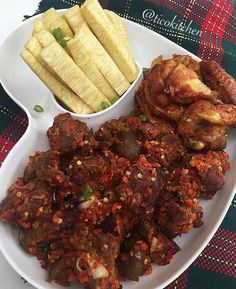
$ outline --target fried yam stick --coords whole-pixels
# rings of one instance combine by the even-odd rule
[[[86,21],[93,32],[110,55],[113,59],[123,74],[127,79],[131,83],[137,78],[138,72],[136,64],[133,57],[129,53],[124,44],[120,38],[113,25],[106,13],[102,8],[97,0],[86,0],[84,4],[81,7],[81,11]]]
[[[88,114],[93,113],[93,110],[79,97],[69,89],[66,87],[59,81],[34,57],[32,53],[25,49],[21,52],[21,56],[28,65],[41,80],[50,90],[53,94],[55,94],[60,101],[61,101],[74,112],[80,114]]]
[[[104,77],[95,64],[92,60],[89,54],[86,50],[86,49],[78,38],[77,39],[73,39],[67,42],[67,46],[75,62],[81,69],[85,74],[93,83],[110,101],[116,97],[117,97],[117,93],[115,91]]]
[[[80,10],[80,7],[77,5],[76,5],[72,7],[68,9],[67,9],[63,15],[63,18],[66,19],[67,22],[72,30],[73,30],[74,34],[80,29],[81,24],[87,24]]]
[[[92,60],[106,79],[117,93],[119,95],[121,95],[129,88],[130,84],[117,66],[113,60],[92,32],[86,25],[82,24],[80,30],[76,34],[74,38],[79,39],[89,54]]]
[[[87,77],[83,72],[68,55],[65,51],[57,42],[52,43],[41,52],[41,57],[54,72],[72,89],[75,93],[81,97],[84,102],[86,102],[95,112],[102,110],[102,103],[105,102],[109,104],[111,103],[109,101],[97,88]]]

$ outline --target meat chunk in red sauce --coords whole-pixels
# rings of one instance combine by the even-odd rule
[[[180,248],[172,239],[202,225],[202,209],[196,199],[200,196],[211,198],[224,184],[224,176],[230,165],[227,153],[220,151],[210,151],[202,153],[191,153],[183,145],[181,140],[176,133],[176,128],[165,121],[156,118],[152,124],[141,118],[130,116],[108,121],[95,134],[88,130],[86,124],[73,119],[68,113],[56,117],[53,126],[47,131],[52,150],[45,152],[38,152],[30,158],[23,177],[18,179],[10,188],[7,197],[0,203],[0,221],[9,222],[15,227],[20,228],[20,244],[24,250],[37,257],[42,267],[48,271],[49,279],[63,286],[78,283],[90,289],[120,289],[122,279],[139,280],[139,276],[151,274],[151,262],[161,265],[168,264]]]
[[[141,155],[137,162],[131,165],[131,166],[126,172],[122,179],[120,185],[115,188],[116,193],[120,201],[124,203],[137,212],[144,211],[150,214],[149,210],[151,210],[158,196],[163,183],[163,176],[160,165],[156,162],[150,163],[144,155]]]
[[[79,149],[83,148],[83,151],[89,153],[93,151],[93,149],[97,147],[97,143],[93,135],[92,131],[88,130],[86,123],[72,118],[69,113],[64,113],[66,114],[61,114],[55,117],[52,127],[48,128],[47,134],[49,139],[50,145],[53,150],[57,150],[63,154],[67,153],[71,153],[76,151]]]
[[[152,221],[146,220],[142,220],[135,229],[142,235],[144,241],[149,245],[150,256],[152,261],[159,265],[163,266],[164,265],[169,264],[173,257],[173,255],[177,253],[180,249],[178,245],[171,239],[166,237],[160,230],[156,224]]]
[[[183,157],[186,152],[186,150],[182,143],[181,139],[174,133],[174,129],[171,125],[166,122],[159,123],[145,123],[140,126],[138,130],[139,135],[139,139],[143,142],[143,149],[146,154],[151,155],[154,160],[159,163],[166,168],[172,163],[179,160]]]
[[[173,238],[184,233],[188,232],[193,228],[201,226],[203,223],[201,219],[203,214],[202,209],[197,199],[191,200],[186,203],[181,202],[178,198],[174,198],[164,202],[158,209],[156,216],[157,223],[166,236]]]
[[[122,157],[115,156],[115,155],[107,151],[103,157],[101,154],[92,154],[88,156],[79,155],[75,155],[69,165],[67,169],[67,173],[72,181],[77,184],[83,185],[87,184],[91,180],[96,180],[96,188],[99,189],[104,190],[104,188],[117,184],[123,175],[126,168],[130,165],[129,161]]]
[[[0,220],[5,221],[12,222],[15,226],[20,227],[27,228],[31,227],[33,221],[42,213],[47,215],[50,214],[50,210],[51,196],[50,190],[45,184],[38,182],[31,181],[26,185],[20,177],[9,189],[8,193],[4,200],[1,202],[0,209]],[[44,212],[41,211],[44,207]]]
[[[29,162],[26,167],[24,171],[24,176],[23,178],[26,183],[33,179],[35,179],[41,182],[44,182],[51,186],[57,186],[61,184],[65,181],[66,177],[64,173],[60,170],[59,166],[60,160],[60,153],[56,151],[50,150],[49,151],[43,152],[36,152],[35,156],[30,156],[29,158]]]
[[[214,196],[217,191],[222,189],[225,182],[224,178],[226,171],[230,168],[231,164],[230,165],[229,157],[227,153],[223,151],[209,151],[206,153],[197,153],[184,156],[184,164],[189,171],[190,174],[192,174],[192,178],[196,181],[200,189],[199,196],[210,199]]]
[[[136,160],[139,156],[141,152],[141,144],[137,137],[137,128],[140,126],[141,122],[137,117],[127,116],[126,117],[122,117],[118,120],[112,120],[108,121],[102,125],[100,129],[96,133],[96,138],[99,142],[99,146],[102,148],[109,148],[119,155],[124,157],[130,160]]]
[[[120,239],[117,237],[109,233],[105,233],[100,230],[101,229],[97,229],[82,235],[74,235],[71,239],[74,246],[80,253],[76,263],[76,266],[79,277],[80,282],[84,285],[89,288],[97,288],[97,287],[105,289],[108,288],[113,289],[120,288],[120,281],[118,276],[118,272],[116,266],[116,260],[119,254],[120,246]]]
[[[138,281],[140,276],[147,275],[152,272],[151,265],[151,259],[149,255],[149,247],[147,243],[143,240],[140,234],[134,232],[125,240],[121,249],[121,253],[119,257],[118,267],[119,273],[123,278],[134,281]]]

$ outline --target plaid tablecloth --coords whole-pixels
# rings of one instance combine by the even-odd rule
[[[118,13],[122,16],[156,31],[204,59],[214,59],[222,64],[225,69],[236,78],[236,1],[212,0],[182,0],[182,1],[170,0],[101,0],[101,5]],[[191,266],[177,279],[166,288],[171,289],[236,289],[236,198],[235,198],[223,222],[215,235],[205,249]],[[25,113],[13,103],[0,86],[0,165],[16,142],[17,142],[27,127],[27,119]],[[58,9],[70,7],[75,4],[80,4],[84,1],[70,0],[41,0],[35,13],[40,13],[53,6]],[[9,289],[30,288],[19,278],[19,286],[6,287],[0,282],[0,288]]]

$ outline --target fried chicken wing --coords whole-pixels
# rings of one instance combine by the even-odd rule
[[[190,148],[195,150],[210,149],[217,150],[225,148],[226,144],[226,136],[228,129],[228,127],[236,124],[236,107],[232,105],[215,105],[207,101],[202,100],[194,103],[187,109],[181,118],[178,127],[178,131],[182,138],[186,146]]]
[[[160,60],[150,71],[144,83],[145,87],[144,92],[144,96],[148,105],[150,111],[156,116],[175,121],[178,121],[183,112],[183,106],[175,103],[174,103],[170,96],[166,90],[166,82],[172,70],[176,67],[176,63],[173,59],[167,60]]]
[[[147,75],[147,76],[136,95],[137,100],[140,106],[147,115],[152,115],[176,122],[178,122],[187,106],[188,105],[198,100],[206,100],[216,103],[222,103],[218,98],[217,91],[212,91],[207,85],[203,83],[199,63],[191,58],[190,56],[182,55],[184,56],[175,55],[170,59],[165,60],[161,57],[159,57],[153,61],[152,66]]]
[[[166,83],[166,89],[170,94],[171,99],[178,103],[187,104],[192,103],[198,100],[208,100],[214,102],[218,102],[216,94],[212,92],[210,88],[209,88],[201,81],[196,73],[191,69],[187,67],[183,64],[179,63],[172,71],[169,76]]]

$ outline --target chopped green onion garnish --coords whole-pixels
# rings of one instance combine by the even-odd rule
[[[143,78],[146,79],[149,72],[149,69],[147,68],[143,68],[142,70],[143,74]]]
[[[110,101],[112,105],[120,98],[117,96],[115,97]]]
[[[57,28],[52,31],[53,36],[55,37],[58,42],[61,42],[59,41],[63,38],[63,34],[62,31],[60,27]]]
[[[39,113],[45,112],[44,111],[43,107],[39,106],[41,105],[35,105],[34,108],[35,111]]]
[[[129,115],[132,116],[136,116],[136,115],[134,111],[131,111]]]
[[[52,33],[53,35],[59,44],[64,48],[67,46],[67,41],[63,36],[63,35],[62,31],[60,27],[57,28],[52,31]]]
[[[147,117],[143,114],[141,116],[140,114],[140,119],[142,122],[146,122],[147,121]]]
[[[83,192],[83,196],[85,200],[87,200],[93,195],[93,191],[91,187],[88,185],[84,187]]]
[[[67,40],[66,42],[65,38],[62,38],[59,42],[59,43],[64,49],[67,45]]]
[[[103,110],[107,109],[110,105],[107,101],[103,101],[101,104],[101,106]]]

